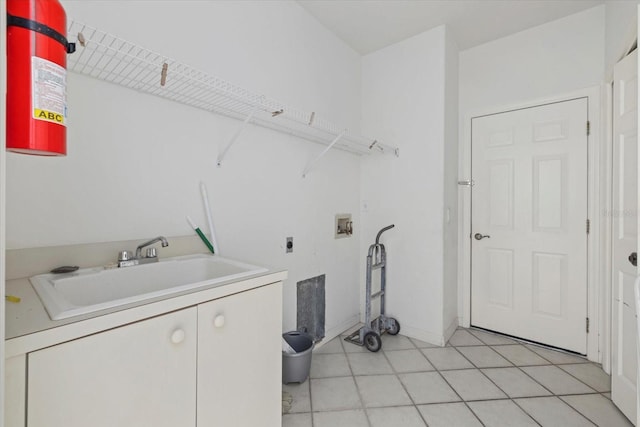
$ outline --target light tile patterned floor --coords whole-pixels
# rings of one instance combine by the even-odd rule
[[[612,427],[632,425],[610,401],[610,379],[599,366],[579,357],[518,342],[505,337],[477,330],[459,328],[446,347],[441,348],[400,335],[382,337],[382,350],[375,354],[343,340],[344,335],[323,345],[313,353],[310,378],[304,384],[283,385],[283,390],[292,396],[291,410],[283,416],[283,427],[384,427],[563,426],[593,426]]]

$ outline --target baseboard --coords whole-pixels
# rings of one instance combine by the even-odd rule
[[[459,319],[455,318],[447,328],[442,335],[437,333],[414,327],[401,324],[401,329],[400,333],[405,336],[439,346],[444,346],[449,339],[453,334],[457,328]],[[354,315],[335,326],[325,331],[325,338],[316,344],[316,348],[320,348],[326,343],[339,336],[346,331],[355,327],[360,323],[360,315]]]
[[[330,341],[334,338],[339,336],[345,331],[353,327],[359,323],[359,314],[357,314],[352,316],[335,326],[325,331],[325,336],[320,342],[316,343],[316,348],[320,348],[326,343]]]
[[[434,345],[441,346],[445,345],[444,337],[440,334],[435,333],[418,328],[401,324],[401,329],[400,334],[405,336],[429,343]]]
[[[470,323],[469,321],[466,325],[465,322],[465,318],[463,317],[458,317],[457,319],[458,325],[465,328],[469,328],[470,327]]]
[[[455,332],[457,328],[459,325],[459,318],[455,317],[454,318],[448,327],[445,329],[444,334],[444,343],[448,342],[451,337]]]

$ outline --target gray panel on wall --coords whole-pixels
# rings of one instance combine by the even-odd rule
[[[325,274],[319,276],[304,280],[297,283],[297,330],[302,330],[310,333],[316,342],[325,337]]]

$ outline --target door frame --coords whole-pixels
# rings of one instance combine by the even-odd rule
[[[610,206],[611,187],[610,144],[602,143],[607,141],[601,125],[607,118],[601,103],[607,89],[604,84],[553,96],[514,104],[489,107],[463,115],[462,136],[459,141],[459,154],[458,177],[459,181],[471,180],[471,120],[475,117],[569,100],[577,98],[588,98],[588,119],[590,123],[590,134],[588,138],[588,217],[591,222],[587,245],[587,315],[589,319],[589,331],[587,335],[587,356],[589,360],[600,363],[604,360],[608,361],[610,353],[610,330],[609,319],[611,295],[610,277],[607,273],[611,267],[609,262],[611,250],[610,243],[604,236],[610,235],[610,221],[603,206]],[[469,186],[458,185],[458,204],[459,208],[458,225],[459,229],[458,242],[458,265],[459,325],[466,327],[470,327],[471,309],[471,193]]]

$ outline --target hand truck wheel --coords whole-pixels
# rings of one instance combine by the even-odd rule
[[[389,318],[389,326],[387,330],[387,333],[391,335],[397,335],[400,331],[400,322],[398,321],[394,318]]]
[[[380,335],[374,332],[367,332],[364,336],[364,345],[368,350],[372,352],[376,352],[380,350],[382,344],[381,341]]]

